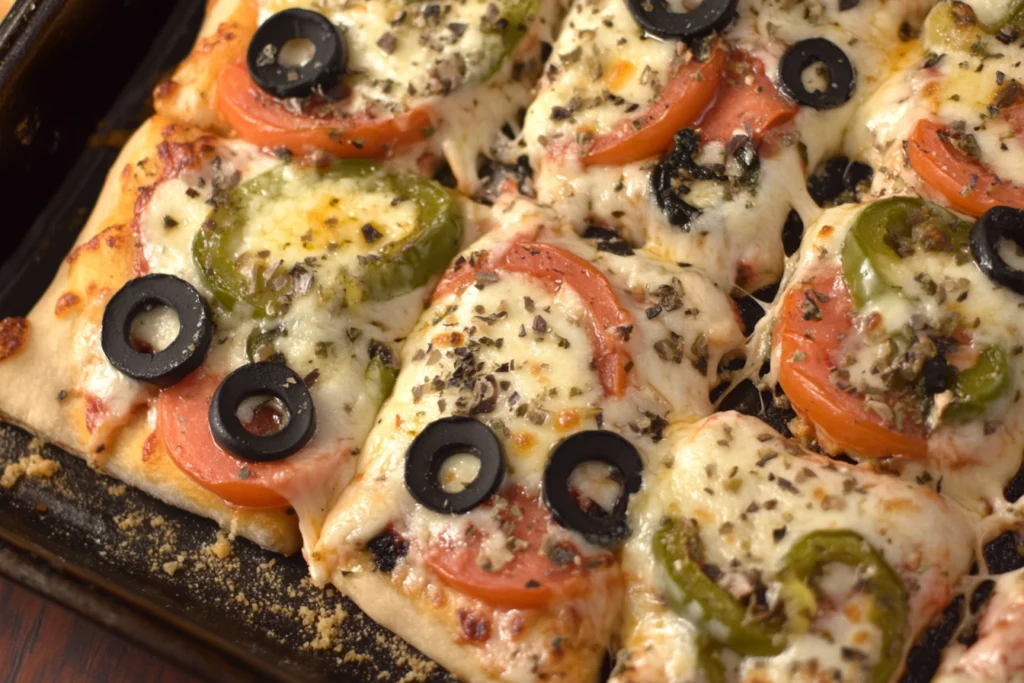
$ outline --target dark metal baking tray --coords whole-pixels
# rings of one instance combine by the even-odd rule
[[[11,490],[0,489],[0,572],[172,660],[190,672],[218,683],[249,683],[257,681],[445,681],[451,676],[372,621],[333,589],[321,591],[309,584],[302,558],[273,555],[242,539],[233,541],[226,559],[215,554],[218,529],[214,523],[168,506],[88,468],[84,462],[52,446],[41,444],[20,428],[0,423],[0,470],[33,451],[61,464],[61,471],[52,478],[25,477]],[[187,53],[202,17],[204,0],[21,0],[0,26],[0,199],[6,199],[0,253],[0,317],[25,314],[45,289],[82,226],[125,137],[148,116],[150,92],[157,79]],[[942,646],[951,638],[968,602],[960,596],[919,642],[910,656],[908,683],[923,683],[933,676]],[[985,557],[993,571],[1006,571],[1024,563],[1017,549],[1022,539],[1010,532],[988,546]],[[755,413],[784,431],[787,416],[749,392],[731,397],[732,407]],[[969,602],[975,608],[984,601],[980,591]]]

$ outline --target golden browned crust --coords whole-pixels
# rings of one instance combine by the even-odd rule
[[[154,92],[154,105],[157,112],[167,118],[224,134],[230,133],[230,127],[220,119],[214,107],[216,81],[219,74],[228,65],[244,57],[250,39],[257,27],[257,8],[255,0],[209,0],[205,19],[196,42],[191,52],[170,77],[160,82]]]
[[[470,681],[496,681],[520,679],[527,675],[535,679],[563,683],[588,683],[597,680],[608,645],[594,630],[602,628],[579,615],[571,606],[557,615],[513,610],[499,625],[490,608],[437,585],[409,589],[415,596],[403,589],[403,583],[419,586],[418,582],[404,582],[389,575],[371,570],[352,572],[333,570],[331,581],[376,622],[389,629],[460,678]],[[615,613],[598,615],[610,627],[617,623],[618,606],[609,608]],[[620,594],[620,585],[613,580],[609,585],[594,586],[596,591],[608,588],[613,595]],[[598,605],[612,602],[599,594],[595,596]]]
[[[234,508],[187,477],[173,462],[157,439],[150,439],[155,427],[150,412],[142,405],[128,416],[126,424],[104,436],[98,445],[90,427],[92,398],[77,388],[81,371],[73,349],[76,331],[84,324],[97,323],[109,297],[127,281],[145,270],[133,226],[137,209],[147,200],[147,188],[191,165],[200,163],[213,150],[209,134],[155,116],[144,124],[123,149],[110,173],[92,215],[46,293],[25,319],[0,320],[0,387],[0,415],[89,460],[96,467],[166,502],[217,521],[221,525],[268,548],[282,552],[293,552],[301,545],[296,520],[284,510],[247,510]],[[20,392],[16,387],[32,387]]]
[[[4,360],[13,356],[19,352],[23,347],[28,337],[29,325],[28,321],[23,318],[7,318],[0,321],[0,361]]]

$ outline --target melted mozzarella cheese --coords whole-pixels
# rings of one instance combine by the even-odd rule
[[[1024,301],[1011,291],[993,284],[971,260],[957,264],[951,255],[919,253],[902,260],[888,272],[903,294],[889,293],[870,301],[859,314],[861,318],[874,313],[883,329],[895,333],[925,321],[937,327],[959,321],[958,326],[970,331],[973,350],[995,345],[1007,352],[1011,389],[992,404],[982,418],[961,423],[941,423],[928,437],[928,463],[906,463],[904,477],[918,477],[925,471],[929,480],[942,483],[942,492],[966,507],[979,512],[1004,511],[1007,507],[1001,490],[1021,465],[1021,445],[1024,441],[1024,408],[1018,388],[1024,386],[1024,356],[1018,349],[1024,330]],[[809,227],[800,251],[794,258],[788,282],[799,283],[812,274],[841,269],[842,246],[863,205],[845,205],[826,211],[815,225]],[[844,340],[843,355],[847,359],[851,385],[885,388],[873,367],[883,349],[875,342],[868,343],[856,329]],[[785,360],[775,353],[772,359],[773,377]],[[768,330],[772,322],[766,322],[762,329]],[[767,317],[769,321],[778,316],[777,312]]]
[[[700,265],[724,288],[736,284],[750,292],[778,280],[783,268],[781,233],[790,209],[796,209],[806,224],[814,221],[820,211],[805,191],[805,172],[837,151],[855,104],[821,112],[802,106],[790,135],[760,160],[761,172],[752,186],[707,181],[692,183],[686,200],[701,212],[684,227],[670,226],[656,203],[649,179],[655,160],[621,166],[585,167],[573,151],[576,141],[612,131],[653,103],[684,56],[682,44],[643,36],[624,0],[577,0],[571,9],[546,68],[542,88],[527,113],[521,140],[535,170],[538,199],[555,207],[580,229],[592,221],[620,230],[633,244],[644,244],[664,258]],[[857,71],[856,103],[876,88],[893,61],[888,56],[904,21],[918,22],[929,2],[884,3],[867,1],[840,13],[822,3],[762,2],[740,3],[738,17],[725,34],[730,43],[762,61],[768,74],[776,74],[779,60],[789,45],[803,38],[825,36],[846,50]],[[728,163],[721,144],[711,144],[703,152],[702,163]]]
[[[1005,46],[975,25],[958,23],[951,15],[951,4],[943,1],[929,15],[918,41],[912,43],[900,67],[858,111],[846,142],[847,154],[867,161],[877,168],[873,190],[876,194],[903,193],[908,187],[930,197],[933,193],[909,166],[904,148],[919,120],[930,120],[957,128],[970,137],[977,158],[1005,182],[1024,184],[1024,145],[994,107],[1004,88],[1013,82],[1024,80],[1024,71],[1016,48]]]
[[[1024,569],[996,577],[991,597],[983,608],[983,613],[977,628],[977,640],[966,648],[954,641],[945,654],[943,663],[933,683],[1024,683],[1024,603]]]
[[[974,534],[965,517],[928,489],[814,456],[787,441],[758,420],[733,413],[721,413],[671,432],[672,448],[658,467],[650,468],[641,494],[630,504],[634,533],[623,550],[624,569],[635,581],[627,596],[628,631],[613,680],[617,683],[663,680],[687,680],[697,676],[698,662],[693,625],[661,602],[669,581],[655,561],[651,548],[653,535],[666,517],[696,520],[704,543],[706,562],[726,570],[757,571],[770,588],[788,550],[804,535],[819,530],[838,529],[855,531],[878,550],[903,579],[909,596],[908,635],[917,632],[945,605],[955,583],[971,566]],[[823,671],[829,680],[861,681],[860,663],[842,655],[843,648],[858,650],[870,661],[878,660],[879,633],[866,617],[869,598],[855,591],[856,581],[846,568],[834,567],[818,586],[837,607],[821,609],[809,633],[789,636],[785,650],[774,658],[723,659],[737,681],[816,681]]]
[[[411,164],[427,155],[444,155],[462,191],[470,194],[478,189],[477,160],[499,142],[499,131],[505,123],[515,121],[518,111],[529,103],[539,66],[540,43],[551,41],[562,10],[559,0],[465,0],[438,2],[395,0],[260,0],[260,23],[277,11],[298,6],[322,13],[338,27],[348,47],[349,61],[344,84],[348,92],[342,100],[331,104],[331,111],[343,117],[370,115],[371,119],[395,116],[419,109],[429,113],[433,122],[427,142],[401,150],[400,156]],[[511,51],[501,27],[515,26],[525,35]]]
[[[340,308],[315,287],[295,297],[285,313],[274,319],[255,319],[249,306],[239,303],[232,311],[213,305],[217,335],[203,366],[208,373],[221,376],[250,361],[246,347],[252,333],[274,329],[273,351],[282,355],[288,366],[308,381],[317,417],[317,427],[312,439],[269,484],[295,507],[308,552],[330,507],[355,470],[355,454],[368,434],[385,394],[369,371],[371,342],[389,345],[396,354],[422,308],[426,287],[389,299]],[[229,179],[241,184],[277,167],[283,179],[277,196],[268,195],[251,202],[237,252],[268,250],[288,265],[329,256],[336,273],[358,264],[359,256],[370,250],[362,228],[369,223],[380,236],[373,245],[401,240],[415,228],[416,208],[411,201],[394,203],[392,194],[366,187],[351,179],[319,175],[314,170],[290,167],[244,143],[220,142],[216,151],[217,162],[158,183],[137,219],[143,254],[151,272],[170,273],[193,284],[209,302],[216,302],[191,258],[193,241],[214,210],[213,194]],[[85,386],[109,405],[108,411],[124,411],[148,395],[144,386],[120,376],[105,361],[85,364]],[[79,335],[80,342],[91,338],[84,329]],[[331,273],[320,270],[316,276],[329,279]],[[75,348],[94,347],[91,343],[78,343]]]
[[[483,508],[455,519],[417,507],[406,491],[403,477],[406,448],[428,423],[448,415],[473,415],[491,425],[502,442],[511,467],[506,482],[537,490],[552,446],[567,435],[586,429],[604,428],[628,436],[648,458],[660,450],[664,425],[673,420],[698,418],[712,411],[708,393],[717,382],[716,366],[722,357],[741,348],[744,339],[727,297],[697,271],[661,263],[642,254],[614,257],[573,236],[542,240],[579,255],[605,273],[615,287],[617,298],[632,318],[626,346],[633,364],[630,387],[621,399],[605,396],[593,364],[595,350],[589,332],[589,322],[579,294],[567,286],[553,292],[528,276],[498,273],[498,281],[443,297],[427,310],[405,344],[402,371],[390,400],[384,406],[361,454],[359,481],[344,494],[328,523],[319,554],[349,569],[358,569],[363,544],[397,519],[405,519],[412,536],[422,543],[450,532],[453,525],[486,525],[490,512]],[[510,232],[494,231],[471,248],[466,254],[496,260],[522,227],[515,219],[509,221]],[[593,492],[592,500],[601,504],[612,493],[597,470],[582,488]]]

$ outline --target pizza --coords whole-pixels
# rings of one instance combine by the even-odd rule
[[[1023,9],[1017,0],[703,0],[211,0],[193,51],[154,90],[155,113],[126,143],[84,228],[41,300],[26,317],[0,320],[0,415],[86,459],[91,466],[276,552],[302,552],[317,585],[333,584],[371,616],[464,680],[646,683],[893,682],[909,671],[911,648],[939,616],[971,601],[934,677],[946,683],[1022,680],[1016,625],[1024,588],[1020,574],[985,569],[982,547],[1020,526],[1019,473],[1024,462],[1024,134]]]
[[[313,539],[336,491],[351,476],[359,447],[394,379],[397,344],[415,322],[433,279],[439,277],[472,230],[452,194],[422,177],[361,159],[317,162],[288,158],[241,141],[224,139],[156,116],[139,129],[121,152],[88,224],[46,294],[26,319],[5,319],[0,374],[4,387],[33,386],[33,391],[4,391],[3,413],[89,460],[90,464],[176,505],[207,516],[268,548],[290,553],[299,546],[299,531]],[[240,380],[234,407],[224,406],[225,427],[214,437],[208,417],[227,376]],[[246,441],[247,429],[280,437],[269,451]]]

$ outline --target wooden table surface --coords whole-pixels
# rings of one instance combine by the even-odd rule
[[[49,601],[0,576],[0,683],[205,683],[146,650],[109,632],[63,607]]]

